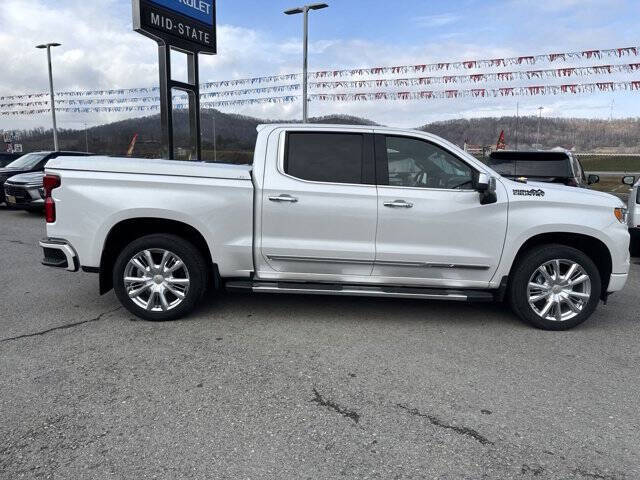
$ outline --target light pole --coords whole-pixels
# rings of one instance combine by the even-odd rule
[[[85,143],[86,151],[88,154],[89,150],[88,141],[88,136],[87,123],[84,123],[85,137]]]
[[[53,123],[54,151],[59,151],[57,128],[55,106],[54,92],[52,74],[51,51],[51,47],[57,47],[61,45],[60,43],[49,43],[45,44],[37,45],[36,48],[41,49],[47,49],[48,68],[50,89],[51,108]]]
[[[308,67],[308,16],[309,10],[320,10],[328,7],[327,3],[316,3],[286,10],[284,13],[288,15],[298,14],[302,13],[304,17],[303,24],[304,24],[303,45],[303,122],[308,123],[308,77],[307,73]]]

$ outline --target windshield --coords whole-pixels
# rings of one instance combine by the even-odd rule
[[[18,169],[27,169],[34,168],[40,161],[44,159],[47,155],[46,153],[29,153],[19,158],[7,165],[7,168]]]

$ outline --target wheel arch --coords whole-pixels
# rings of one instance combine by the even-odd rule
[[[513,271],[524,254],[536,246],[547,244],[556,244],[565,245],[579,250],[585,253],[596,265],[600,274],[602,286],[601,295],[602,299],[606,301],[607,289],[612,271],[612,257],[608,247],[603,241],[593,236],[571,232],[548,232],[535,235],[526,240],[520,247],[515,256],[510,269],[508,279],[512,278]]]
[[[124,247],[131,242],[146,235],[168,233],[179,236],[192,243],[203,256],[209,267],[209,273],[214,280],[217,288],[219,280],[217,265],[213,262],[210,248],[201,232],[193,226],[181,221],[149,217],[138,217],[123,220],[112,226],[107,235],[102,249],[99,272],[99,286],[101,295],[113,289],[112,272],[116,259]]]

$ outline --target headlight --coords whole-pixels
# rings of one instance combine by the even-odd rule
[[[627,209],[622,207],[618,207],[614,209],[614,214],[620,223],[626,223],[627,215]]]

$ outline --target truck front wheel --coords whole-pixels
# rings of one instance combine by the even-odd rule
[[[152,234],[135,240],[126,246],[116,260],[113,272],[113,283],[115,292],[119,300],[130,312],[143,319],[157,321],[173,320],[185,316],[193,310],[205,291],[207,268],[202,254],[189,242],[178,236],[167,234]]]
[[[510,280],[509,297],[512,308],[522,319],[541,329],[552,330],[565,330],[581,324],[595,311],[601,295],[601,279],[598,269],[592,260],[582,251],[564,245],[553,244],[538,246],[524,254],[514,269]]]

